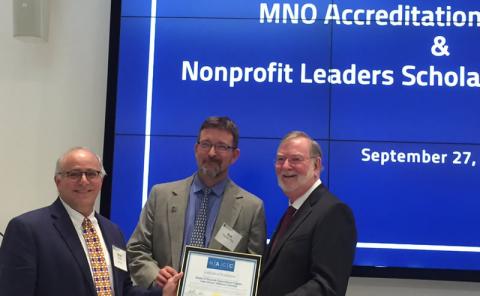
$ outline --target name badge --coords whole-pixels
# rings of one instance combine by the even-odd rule
[[[218,232],[215,237],[215,239],[229,250],[234,251],[242,238],[242,235],[235,231],[235,230],[225,223],[223,223],[223,224]]]
[[[126,251],[113,245],[112,246],[112,250],[113,256],[114,266],[124,271],[127,271],[127,266]]]

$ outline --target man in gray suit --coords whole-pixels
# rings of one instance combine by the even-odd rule
[[[238,159],[240,152],[238,145],[238,128],[228,117],[209,117],[203,122],[194,148],[198,169],[194,175],[182,180],[156,185],[152,188],[149,198],[142,211],[139,222],[127,246],[127,254],[132,276],[136,283],[145,287],[157,285],[163,287],[168,280],[179,272],[184,245],[189,245],[247,253],[263,254],[266,238],[265,214],[262,201],[257,197],[237,186],[228,176],[228,168]],[[238,238],[238,243],[228,242],[216,239],[223,236]]]

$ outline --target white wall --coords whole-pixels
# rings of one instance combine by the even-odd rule
[[[2,196],[0,198],[0,231],[4,231],[7,223],[12,217],[29,210],[50,204],[56,197],[53,175],[55,159],[69,147],[78,145],[87,146],[100,154],[103,148],[103,140],[107,67],[110,1],[100,0],[50,0],[50,25],[48,42],[28,42],[12,38],[12,0],[1,0],[0,5],[0,179]],[[358,278],[351,278],[348,296],[476,296],[480,294],[480,283],[468,283]]]
[[[104,127],[110,7],[110,1],[100,0],[50,0],[50,21],[48,42],[36,42],[20,40],[12,36],[13,16],[12,0],[1,0],[0,5],[0,175],[1,188],[0,207],[0,231],[4,232],[7,222],[14,216],[31,209],[50,204],[56,197],[56,190],[53,181],[54,164],[58,156],[71,146],[88,146],[98,153],[102,153]]]

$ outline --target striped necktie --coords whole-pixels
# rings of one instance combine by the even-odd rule
[[[85,218],[82,224],[83,234],[86,243],[92,271],[93,278],[96,290],[98,296],[112,296],[110,278],[102,247],[95,229],[91,221],[87,218]]]
[[[203,188],[203,195],[201,199],[200,206],[199,210],[195,218],[194,228],[191,236],[190,245],[200,247],[205,247],[205,237],[207,221],[209,195],[212,189],[208,188]]]

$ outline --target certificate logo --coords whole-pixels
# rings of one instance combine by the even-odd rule
[[[235,268],[235,261],[231,260],[218,258],[212,257],[208,257],[208,261],[207,266],[208,269],[214,269],[232,272],[234,272]]]

